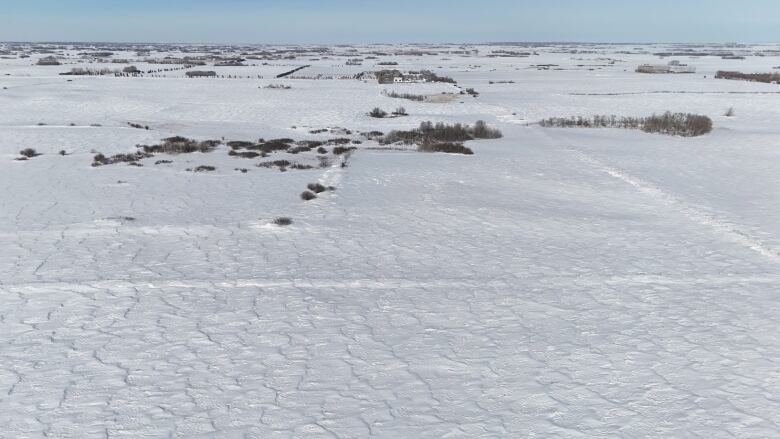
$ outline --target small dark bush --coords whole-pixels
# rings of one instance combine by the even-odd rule
[[[300,196],[304,201],[308,201],[317,198],[317,195],[312,192],[308,191],[304,191]]]
[[[294,154],[298,154],[302,152],[307,152],[311,150],[313,148],[306,146],[296,146],[298,147],[290,148],[287,153]]]
[[[321,154],[327,154],[328,152],[328,150],[327,149],[323,147],[319,147],[317,150],[318,153]]]
[[[333,154],[336,155],[341,155],[347,153],[356,149],[356,147],[346,147],[338,146],[334,148],[333,149]]]
[[[59,153],[61,156],[65,156],[69,154],[66,153],[68,152],[64,150],[60,150]]]
[[[288,226],[292,224],[293,222],[292,218],[286,217],[280,217],[273,220],[273,224],[274,224],[278,226]]]
[[[423,95],[418,95],[406,93],[400,94],[394,91],[388,92],[385,91],[384,93],[387,97],[404,99],[421,102],[421,101],[425,101],[426,97]]]
[[[277,167],[281,168],[285,168],[293,164],[289,161],[285,160],[277,160],[275,161],[271,161],[258,163],[256,166],[258,167],[269,168]]]
[[[24,157],[28,158],[32,158],[42,155],[35,150],[36,149],[30,148],[25,148],[18,153]]]
[[[165,164],[169,164],[173,162],[170,160],[159,160],[154,163],[156,165]]]
[[[179,154],[199,152],[204,153],[213,151],[221,142],[216,140],[197,141],[178,136],[163,139],[163,143],[158,145],[139,145],[146,153],[156,153]]]
[[[387,117],[388,113],[383,110],[377,107],[370,111],[368,116],[372,117],[377,118],[383,118]]]
[[[194,168],[193,172],[211,172],[216,170],[217,169],[213,166],[206,165],[202,165],[195,168]]]
[[[473,155],[473,151],[469,148],[460,143],[448,143],[438,143],[422,145],[418,146],[418,151],[423,152],[439,152],[456,154]]]
[[[139,151],[134,153],[124,154],[118,154],[108,157],[102,154],[96,154],[93,158],[92,166],[94,167],[119,163],[127,163],[133,165],[139,165],[137,162],[142,159],[148,158],[154,156],[150,153]]]
[[[323,192],[327,190],[327,188],[321,184],[319,183],[311,183],[307,185],[307,187],[310,191],[315,193],[318,194]]]
[[[239,152],[231,151],[230,150],[229,155],[237,157],[245,158],[250,159],[258,157],[262,154],[259,153],[254,151],[247,151]]]
[[[226,144],[232,149],[243,149],[250,148],[256,145],[254,144],[256,143],[245,141],[230,141]]]

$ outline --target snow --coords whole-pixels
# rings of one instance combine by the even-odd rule
[[[780,278],[780,88],[776,85],[711,79],[715,70],[765,71],[780,64],[777,57],[680,59],[698,68],[696,75],[639,75],[632,68],[657,57],[619,54],[623,46],[597,46],[602,55],[565,54],[546,47],[530,58],[395,56],[401,70],[429,68],[481,93],[446,103],[420,103],[381,96],[384,89],[425,94],[458,91],[447,84],[383,85],[352,80],[268,79],[296,63],[240,67],[241,71],[264,79],[184,79],[180,70],[161,78],[58,77],[73,66],[34,67],[35,59],[0,59],[0,340],[0,438],[279,437],[395,438],[520,437],[775,437],[780,435],[780,339],[778,333]],[[504,131],[503,139],[469,142],[473,156],[372,149],[378,145],[365,141],[349,159],[349,166],[284,172],[254,167],[258,161],[228,157],[224,145],[212,153],[154,157],[138,168],[120,164],[92,168],[92,150],[115,155],[175,135],[204,139],[251,140],[262,138],[326,139],[339,136],[308,131],[339,126],[356,132],[413,127],[423,120],[472,123],[479,118]],[[713,118],[715,131],[700,138],[677,138],[625,130],[545,129],[528,124],[544,117],[600,114],[641,115],[667,110],[703,113]],[[322,59],[300,74],[358,73],[373,66],[343,66],[343,60]],[[312,181],[337,188],[308,203],[297,197]],[[365,115],[376,106],[389,110],[404,105],[410,117],[378,120]],[[575,67],[599,55],[626,60],[594,72]],[[13,160],[27,146],[44,154],[24,162]],[[546,62],[576,70],[542,71],[526,67]],[[587,96],[591,93],[645,93],[682,90],[689,93]],[[270,224],[280,215],[294,219],[288,228]],[[217,166],[214,173],[186,172],[197,165]],[[292,85],[290,90],[262,89],[271,82]],[[130,128],[127,122],[151,125],[149,131]],[[171,165],[153,165],[161,157],[173,160]],[[736,117],[721,116],[731,106]]]

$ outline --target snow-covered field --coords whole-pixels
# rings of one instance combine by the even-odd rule
[[[245,67],[199,66],[189,70],[216,70],[222,79],[185,79],[183,69],[143,77],[59,76],[75,66],[120,68],[127,65],[88,63],[79,48],[59,48],[62,66],[36,66],[43,54],[28,47],[31,58],[19,58],[14,45],[0,59],[0,438],[359,438],[780,437],[780,85],[713,79],[714,71],[778,72],[780,44],[745,48],[746,60],[652,56],[665,46],[431,47],[428,55],[383,55],[355,67],[344,61],[413,47],[333,48],[329,56],[300,55],[294,60],[248,60]],[[360,132],[413,128],[423,121],[473,123],[480,118],[503,132],[503,139],[468,141],[472,156],[380,148],[364,138],[342,168],[343,156],[333,156],[330,166],[283,172],[253,165],[269,159],[314,160],[314,155],[278,153],[268,159],[231,157],[224,143],[213,152],[154,156],[134,165],[91,166],[94,154],[128,153],[171,136],[231,141],[287,137],[297,140],[326,140],[339,135],[309,131],[327,128]],[[548,129],[532,124],[545,117],[605,114],[644,116],[669,110],[711,116],[714,132],[701,137],[684,138],[617,129]],[[377,61],[397,61],[399,71],[429,69],[481,94],[433,103],[389,98],[382,90],[431,95],[461,92],[453,84],[382,84],[354,79],[273,79],[278,74],[311,63],[300,75],[349,75],[381,69]],[[693,75],[646,75],[633,72],[640,63],[667,63],[672,58],[699,68]],[[375,106],[390,111],[404,106],[410,116],[377,120],[366,115]],[[335,188],[306,203],[298,195],[315,181]],[[486,56],[498,49],[534,51],[528,58]],[[43,154],[25,161],[14,160],[25,147]],[[273,225],[276,217],[292,217],[290,227]],[[216,167],[214,172],[187,172],[202,164]],[[135,62],[142,70],[171,67]],[[270,84],[289,84],[290,90],[262,88]],[[173,51],[152,54],[153,58],[182,55]],[[132,50],[113,57],[137,58]],[[530,66],[556,64],[546,71]]]

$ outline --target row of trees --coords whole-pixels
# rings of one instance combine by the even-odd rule
[[[687,113],[677,113],[667,112],[662,114],[642,118],[599,115],[590,117],[576,117],[562,118],[556,117],[545,119],[539,122],[539,126],[565,128],[575,127],[588,128],[610,128],[639,129],[645,132],[692,137],[703,135],[712,131],[712,120],[706,116]]]

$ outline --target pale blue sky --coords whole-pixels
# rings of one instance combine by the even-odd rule
[[[299,43],[552,41],[631,42],[780,42],[780,0],[533,0],[390,0],[380,1],[362,0],[0,0],[0,41],[83,41]]]

